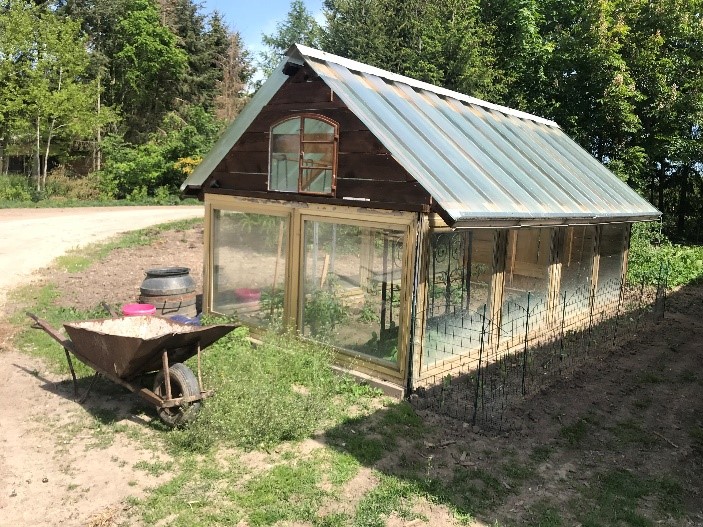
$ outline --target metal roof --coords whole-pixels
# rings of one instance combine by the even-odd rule
[[[459,228],[481,223],[534,224],[650,220],[661,216],[658,211],[571,139],[552,121],[487,102],[300,45],[294,45],[285,60],[308,64],[384,145],[395,159],[424,187]],[[226,134],[228,140],[212,149],[217,161],[201,164],[181,188],[201,184],[251,122],[248,106]],[[284,82],[281,66],[254,97],[258,112]]]

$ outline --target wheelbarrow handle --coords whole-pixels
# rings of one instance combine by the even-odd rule
[[[67,350],[75,353],[71,340],[62,336],[58,331],[47,322],[43,320],[33,313],[27,311],[26,315],[35,321],[35,327],[39,328],[43,330],[50,336]]]

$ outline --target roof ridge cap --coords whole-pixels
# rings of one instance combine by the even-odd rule
[[[390,81],[403,83],[413,88],[429,91],[441,96],[448,97],[463,102],[476,105],[508,115],[537,122],[549,126],[560,128],[557,122],[525,112],[490,102],[421,81],[405,76],[387,71],[380,68],[349,59],[300,44],[294,44],[287,53],[290,56],[295,48],[304,59],[308,57],[334,63],[351,70],[377,76]]]

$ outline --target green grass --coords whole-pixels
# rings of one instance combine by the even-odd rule
[[[201,205],[201,202],[194,198],[181,199],[177,196],[172,196],[172,203],[161,203],[153,198],[148,198],[140,201],[128,200],[93,200],[71,199],[43,199],[35,201],[33,200],[18,200],[0,199],[0,209],[27,208],[74,208],[97,207],[112,207],[121,206],[125,207],[136,206],[159,205]]]
[[[655,502],[658,512],[677,518],[681,516],[682,506],[681,498],[683,491],[680,485],[673,480],[664,478],[660,479],[637,475],[627,470],[617,469],[598,474],[589,488],[583,492],[582,511],[578,516],[584,527],[593,527],[605,525],[619,525],[637,527],[643,527],[655,525],[653,521],[643,514],[641,505],[646,498]]]
[[[523,527],[561,527],[566,525],[563,521],[559,509],[547,500],[541,500],[529,506],[526,517],[522,523]]]
[[[628,445],[635,445],[644,448],[650,448],[659,441],[649,432],[643,429],[639,423],[632,419],[619,422],[613,427],[609,429],[615,438],[618,444],[616,448]]]
[[[269,449],[285,441],[295,441],[311,436],[318,430],[344,415],[344,409],[348,407],[348,394],[344,392],[345,383],[332,371],[330,352],[307,343],[270,334],[262,345],[254,347],[246,339],[246,331],[242,329],[222,338],[203,354],[203,375],[209,384],[216,387],[217,396],[208,401],[196,422],[191,427],[168,434],[169,444],[178,451],[204,452],[218,445],[232,446],[250,450],[259,448]]]
[[[564,426],[559,432],[560,437],[565,440],[568,445],[573,448],[579,448],[588,436],[590,432],[591,428],[588,417],[577,420],[574,424]]]
[[[32,322],[26,314],[26,310],[33,313],[57,330],[61,329],[63,323],[71,322],[107,316],[106,311],[98,305],[95,309],[84,311],[69,307],[60,306],[55,303],[58,296],[55,286],[50,284],[43,286],[27,286],[13,292],[12,299],[28,306],[26,309],[12,315],[10,321],[17,326],[24,327],[14,338],[13,343],[20,350],[45,359],[54,371],[64,374],[69,374],[69,369],[63,347],[43,330],[30,327]],[[93,374],[93,370],[83,365],[72,356],[75,371],[80,378]]]

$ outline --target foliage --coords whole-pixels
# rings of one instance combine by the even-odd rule
[[[628,262],[628,280],[634,283],[658,284],[663,278],[668,286],[673,287],[703,280],[703,247],[685,246],[671,243],[660,231],[661,227],[656,223],[639,223],[633,225]]]
[[[12,0],[0,14],[0,104],[0,160],[5,151],[19,153],[32,152],[36,189],[41,192],[46,185],[49,168],[49,155],[66,154],[71,141],[92,137],[95,128],[115,119],[113,114],[107,110],[99,115],[94,111],[99,92],[99,86],[88,77],[89,54],[77,22],[61,17],[46,4],[32,4]]]
[[[304,323],[310,327],[311,335],[316,338],[324,339],[333,335],[336,327],[349,317],[349,309],[340,298],[338,293],[333,287],[316,289],[305,299],[304,314]]]
[[[261,345],[254,348],[246,339],[247,333],[243,328],[220,340],[203,355],[204,377],[217,387],[217,397],[209,400],[198,419],[187,429],[176,431],[169,435],[172,445],[180,449],[204,451],[216,444],[235,446],[247,449],[266,448],[287,440],[298,440],[309,436],[332,417],[336,409],[329,403],[340,388],[340,379],[336,377],[330,368],[331,354],[326,350],[296,341],[293,337],[268,335]]]
[[[159,188],[165,188],[171,193],[176,193],[180,185],[187,176],[187,167],[191,169],[197,164],[194,158],[204,155],[213,143],[220,129],[218,122],[200,106],[187,106],[180,112],[171,112],[164,116],[160,130],[152,134],[147,142],[137,145],[129,144],[116,135],[106,138],[103,148],[106,157],[104,169],[101,174],[103,192],[107,195],[118,198],[134,196],[141,200],[148,195],[153,197]]]
[[[474,95],[495,99],[501,90],[499,79],[501,73],[495,68],[492,47],[492,32],[479,17],[480,9],[478,0],[422,1],[377,0],[326,0],[324,4],[327,23],[321,42],[325,50],[424,81]]]
[[[268,35],[262,35],[262,42],[268,48],[260,54],[259,65],[264,75],[268,76],[280,62],[283,55],[291,45],[297,43],[317,48],[320,43],[321,29],[318,23],[305,7],[305,3],[301,0],[292,0],[288,13],[284,21],[277,24],[275,33]]]
[[[10,175],[8,176],[0,176],[0,201],[8,200],[9,201],[26,201],[24,202],[31,201],[33,193],[33,189],[28,178],[20,175]]]

